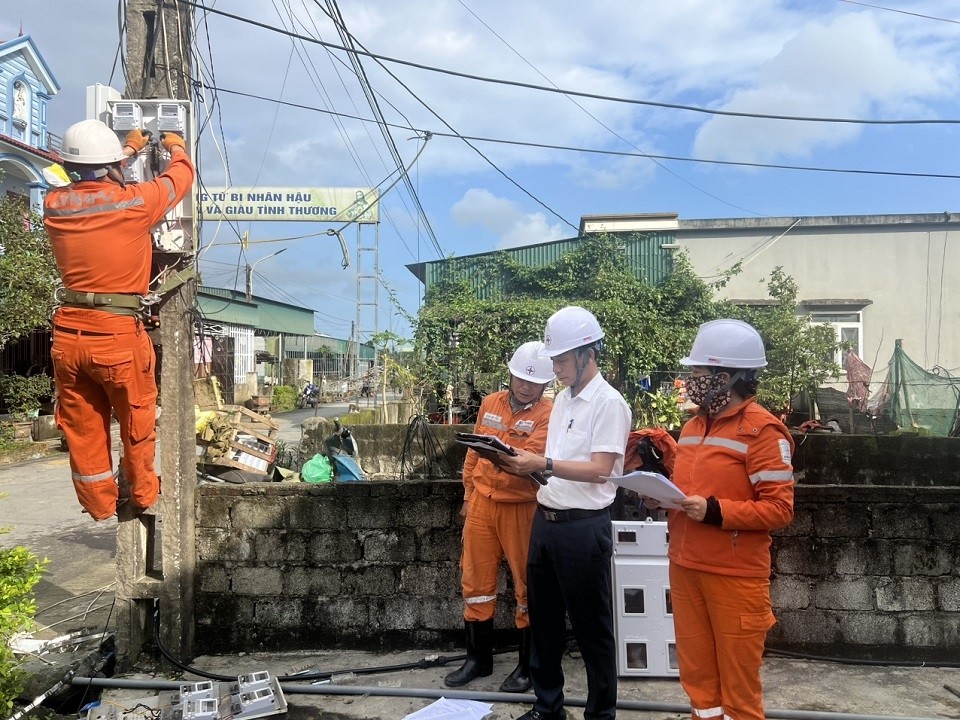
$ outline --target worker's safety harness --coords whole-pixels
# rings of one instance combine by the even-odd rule
[[[146,295],[111,293],[78,292],[65,288],[59,288],[56,293],[56,298],[60,306],[78,308],[92,309],[119,315],[133,316],[143,318],[150,315],[149,307],[160,301],[160,296],[153,292]]]

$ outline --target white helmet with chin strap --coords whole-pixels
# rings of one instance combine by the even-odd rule
[[[679,360],[682,365],[691,366],[720,367],[734,369],[757,369],[767,366],[763,341],[758,331],[751,325],[743,321],[732,319],[719,319],[702,324],[699,329],[689,355]]]
[[[537,341],[531,341],[523,344],[515,351],[508,364],[508,368],[511,374],[519,379],[539,384],[546,384],[556,378],[552,368],[552,360],[544,354],[544,343]]]
[[[595,316],[586,309],[576,306],[569,306],[563,308],[555,313],[547,320],[544,339],[545,353],[548,357],[554,357],[574,349],[594,344],[605,336]]]
[[[62,139],[60,155],[64,162],[95,167],[103,167],[124,159],[125,155],[119,138],[108,126],[99,120],[89,119],[74,124],[67,129]]]

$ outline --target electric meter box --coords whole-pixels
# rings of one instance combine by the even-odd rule
[[[142,113],[139,105],[132,102],[116,102],[113,107],[112,120],[112,128],[117,132],[130,130],[142,127],[143,123]]]
[[[157,116],[156,120],[158,130],[162,132],[171,131],[183,134],[186,132],[186,109],[183,104],[179,103],[162,102],[157,105]]]
[[[118,99],[117,94],[102,91],[95,94],[101,105],[96,111],[117,134],[122,144],[129,130],[140,129],[152,133],[152,141],[140,153],[127,159],[124,164],[124,179],[131,183],[149,182],[162,173],[171,159],[169,153],[161,147],[160,136],[166,132],[174,132],[183,136],[187,152],[193,157],[195,140],[193,136],[192,107],[190,101],[173,99]],[[157,252],[183,254],[193,248],[192,237],[195,197],[192,190],[165,218],[152,232],[154,247]]]
[[[618,676],[675,677],[679,675],[677,660],[672,604],[669,585],[667,523],[651,521],[616,521],[612,523],[613,541],[613,588]]]

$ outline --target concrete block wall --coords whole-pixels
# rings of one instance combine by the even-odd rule
[[[462,626],[459,568],[462,486],[457,480],[405,482],[385,481],[315,485],[300,483],[258,483],[243,485],[204,485],[198,488],[197,539],[196,646],[197,654],[259,649],[305,649],[331,646],[382,647],[435,646],[458,639]],[[502,602],[496,624],[504,629],[512,624],[513,604],[501,579]]]
[[[772,594],[778,621],[767,643],[778,648],[820,654],[876,659],[895,657],[902,660],[955,661],[960,634],[960,439],[906,435],[896,436],[800,435],[795,460],[797,481],[794,523],[774,536]]]
[[[459,640],[462,617],[459,580],[461,486],[459,480],[408,477],[403,483],[394,479],[314,486],[298,483],[200,485],[197,490],[197,562],[196,643],[197,653],[338,646],[386,647],[435,646]],[[832,656],[926,660],[955,659],[960,633],[960,439],[847,436],[798,437],[795,523],[774,536],[772,594],[779,623],[769,634],[771,647]],[[379,478],[395,472],[406,436],[403,426],[355,428],[364,466],[376,467]],[[500,629],[512,626],[513,600],[503,572],[496,624]],[[447,460],[459,469],[463,453],[452,442],[453,427],[433,427]],[[618,519],[634,519],[628,502],[618,502]]]

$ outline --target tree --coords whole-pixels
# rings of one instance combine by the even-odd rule
[[[0,201],[0,243],[4,249],[0,257],[0,349],[10,341],[26,335],[35,329],[47,324],[51,315],[54,301],[53,293],[59,278],[47,235],[40,216],[26,210],[24,204],[3,197]]]
[[[25,547],[18,546],[8,549],[0,549],[0,712],[5,716],[12,712],[14,700],[24,687],[24,674],[19,670],[20,661],[10,648],[10,642],[15,634],[31,627],[36,608],[33,589],[41,577],[45,562],[40,560]]]
[[[767,286],[769,296],[777,301],[775,305],[747,310],[742,308],[737,317],[753,324],[764,338],[768,365],[761,377],[758,400],[773,411],[783,413],[790,412],[793,398],[802,391],[815,397],[817,389],[830,377],[838,377],[841,369],[834,361],[835,354],[840,345],[831,326],[824,324],[813,324],[808,315],[797,315],[798,288],[796,282],[778,266],[771,273]]]
[[[600,365],[605,376],[624,393],[640,416],[663,416],[662,408],[647,407],[653,394],[644,391],[640,378],[671,379],[684,370],[678,361],[687,354],[700,323],[729,316],[753,323],[764,337],[769,365],[762,377],[759,401],[776,412],[784,410],[798,390],[812,390],[839,370],[831,359],[837,346],[830,327],[811,325],[807,316],[796,316],[797,284],[778,267],[771,275],[767,290],[777,304],[760,308],[739,307],[713,297],[729,277],[709,285],[696,276],[686,255],[677,252],[671,274],[657,285],[644,282],[631,271],[623,244],[611,234],[584,237],[576,248],[549,265],[537,267],[522,266],[505,253],[448,262],[445,273],[428,291],[415,326],[415,342],[429,383],[443,385],[459,377],[482,377],[506,379],[505,365],[515,348],[525,341],[541,338],[546,319],[561,306],[576,304],[593,311],[606,333]],[[477,287],[492,299],[478,299]]]
[[[561,306],[579,304],[595,313],[606,333],[600,364],[606,376],[632,399],[639,391],[638,379],[651,373],[676,371],[700,323],[717,316],[721,306],[712,299],[712,289],[696,277],[684,255],[678,254],[672,274],[660,285],[647,284],[632,273],[623,244],[613,235],[586,236],[575,249],[544,267],[523,266],[502,253],[463,263],[450,262],[448,274],[430,288],[417,320],[415,337],[418,351],[432,360],[433,381],[444,384],[458,374],[506,378],[506,361],[521,343],[541,338],[546,319]],[[501,290],[495,299],[478,299],[468,278],[482,278]]]

